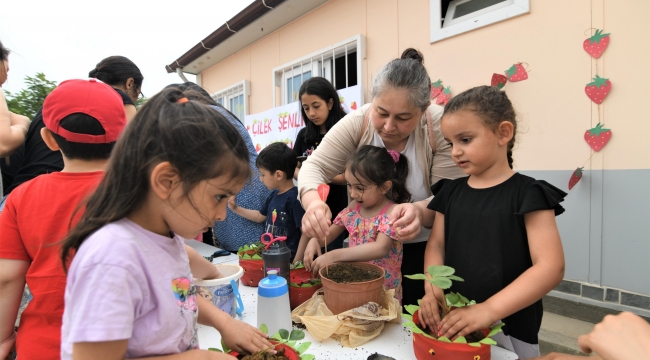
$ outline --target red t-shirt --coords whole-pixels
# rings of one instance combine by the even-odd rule
[[[98,185],[104,174],[103,171],[82,173],[60,172],[43,175],[23,184],[14,190],[7,199],[5,207],[0,216],[0,258],[30,261],[31,263],[26,275],[26,280],[33,297],[21,317],[16,343],[18,359],[60,359],[60,342],[66,280],[60,258],[61,243],[70,228],[75,225],[84,211],[77,211],[71,223],[71,217],[79,205]]]

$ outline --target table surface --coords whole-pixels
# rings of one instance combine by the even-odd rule
[[[361,346],[356,348],[349,348],[341,346],[336,340],[329,338],[321,342],[313,338],[305,329],[305,339],[300,342],[312,342],[306,353],[315,355],[315,359],[341,359],[346,358],[352,360],[365,359],[372,354],[377,353],[400,360],[406,360],[415,359],[410,330],[397,323],[387,323],[380,335]],[[245,309],[243,315],[239,319],[253,326],[257,326],[257,287],[240,286],[240,292]],[[210,347],[216,347],[221,348],[220,342],[221,338],[219,333],[212,327],[200,325],[198,332],[200,347],[206,349]],[[203,256],[210,256],[218,248],[193,240],[186,240],[187,245],[195,249]],[[518,357],[512,352],[492,345],[492,360],[514,360]],[[235,254],[223,257],[218,257],[212,261],[216,264],[223,263],[238,264],[238,258]]]

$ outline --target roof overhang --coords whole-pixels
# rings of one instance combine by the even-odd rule
[[[327,2],[329,0],[256,0],[251,4],[188,51],[170,65],[165,65],[168,73],[176,72],[176,68],[180,68],[184,73],[197,74],[244,48]]]

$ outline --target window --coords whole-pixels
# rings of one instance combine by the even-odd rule
[[[274,87],[280,87],[280,99],[276,99],[276,91],[273,91],[273,107],[287,104],[297,101],[299,90],[303,82],[314,76],[324,77],[330,81],[337,90],[363,83],[361,78],[362,74],[360,70],[362,60],[365,56],[365,38],[359,35],[334,45],[273,69]]]
[[[430,0],[430,42],[434,42],[495,23],[530,12],[530,0]]]
[[[243,79],[242,81],[218,92],[212,95],[212,98],[219,104],[223,106],[235,115],[243,124],[244,116],[248,114],[248,108],[247,103],[249,92],[249,82]]]

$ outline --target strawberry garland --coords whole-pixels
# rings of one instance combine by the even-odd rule
[[[611,139],[612,133],[610,129],[605,128],[600,118],[600,106],[611,90],[612,84],[608,78],[603,78],[596,74],[592,82],[585,85],[585,93],[599,108],[598,110],[599,120],[598,124],[584,133],[584,140],[592,149],[590,157],[586,160],[582,167],[576,168],[570,177],[568,185],[570,190],[582,179],[584,166],[591,158],[595,153],[600,151]],[[596,29],[595,34],[583,41],[583,48],[592,58],[597,60],[604,52],[610,41],[609,33],[603,34],[604,30]],[[597,63],[595,68],[598,70]]]

